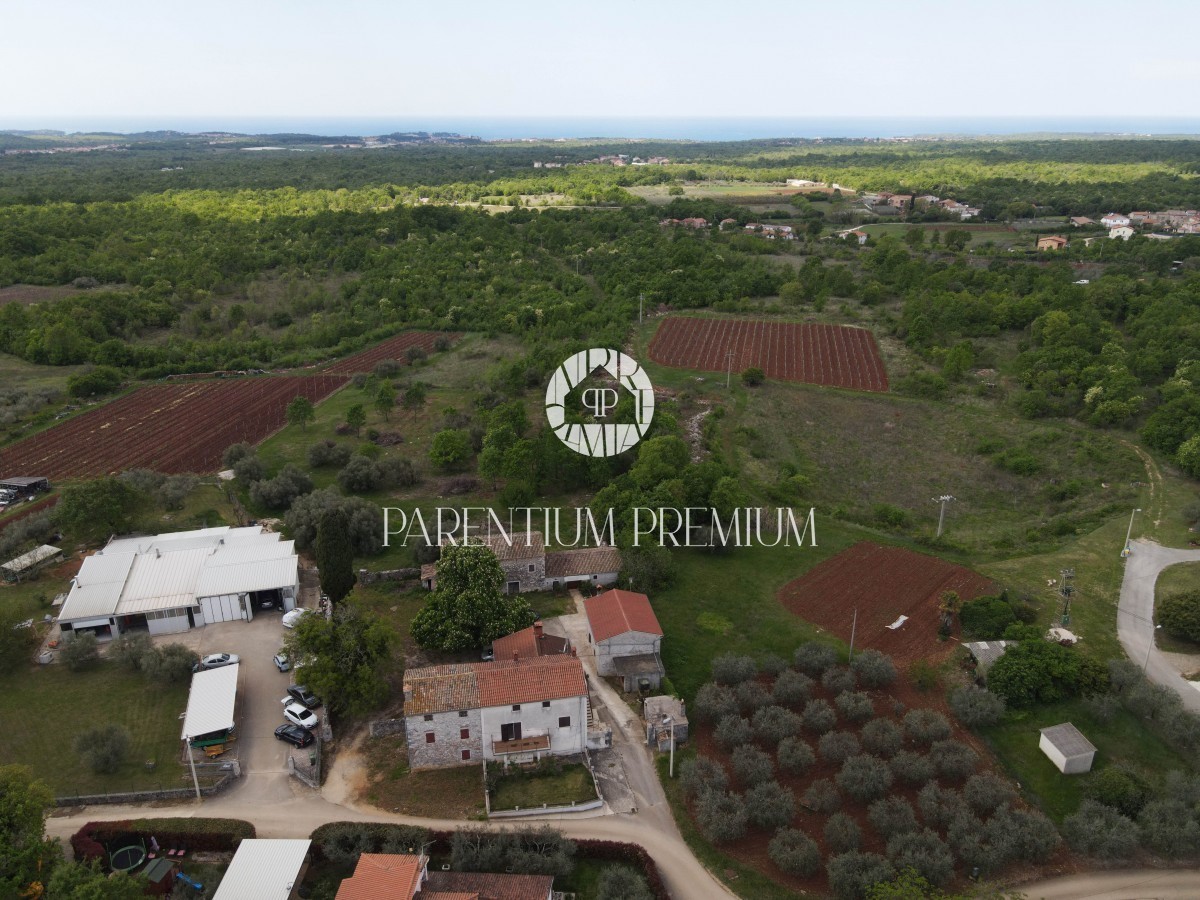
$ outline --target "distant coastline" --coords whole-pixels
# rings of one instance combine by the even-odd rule
[[[476,136],[487,141],[582,139],[588,138],[701,141],[838,138],[861,139],[951,137],[1048,137],[1074,135],[1096,137],[1176,137],[1200,135],[1200,117],[1157,118],[1124,116],[1098,117],[662,117],[421,117],[417,116],[375,117],[247,117],[231,116],[151,117],[139,116],[94,118],[87,116],[47,116],[43,122],[0,118],[0,131],[45,129],[74,133],[106,132],[124,134],[166,130],[192,134],[217,131],[249,135],[291,134],[364,136],[402,132],[444,132]]]

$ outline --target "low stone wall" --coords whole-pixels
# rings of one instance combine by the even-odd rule
[[[601,808],[604,802],[601,798],[596,800],[568,805],[535,807],[531,808],[496,811],[488,811],[488,818],[493,819],[514,818],[575,813],[579,813]]]
[[[376,737],[387,736],[404,733],[405,729],[405,720],[402,718],[375,720],[369,723],[369,733],[370,737]]]
[[[90,795],[62,796],[55,798],[55,805],[61,807],[84,806],[111,804],[133,804],[159,800],[187,800],[195,797],[195,787],[125,792]],[[201,797],[214,796],[228,786],[237,776],[232,773],[228,773],[214,784],[200,788]]]
[[[397,582],[420,579],[420,568],[402,568],[404,569],[389,570],[374,572],[361,568],[358,573],[358,580],[360,584],[367,586],[384,581]]]

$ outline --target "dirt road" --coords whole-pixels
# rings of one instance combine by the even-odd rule
[[[1024,886],[1020,889],[1023,895],[1033,900],[1194,900],[1200,896],[1200,870],[1124,870],[1076,875]]]

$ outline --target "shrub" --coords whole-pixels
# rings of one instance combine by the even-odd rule
[[[858,677],[860,683],[869,688],[883,688],[892,684],[897,676],[895,667],[890,657],[876,650],[870,649],[861,652],[852,660],[851,667]]]
[[[1000,806],[1012,803],[1016,798],[1016,792],[1007,781],[991,773],[974,774],[968,779],[963,789],[963,798],[973,811],[980,816],[986,816],[996,811]]]
[[[864,725],[860,733],[862,744],[865,750],[874,755],[884,757],[890,757],[900,750],[902,742],[902,732],[896,724],[887,719],[876,719]]]
[[[98,774],[114,774],[119,770],[128,753],[130,745],[130,734],[124,727],[116,724],[108,724],[83,732],[76,738],[75,749],[93,771]]]
[[[1058,831],[1046,816],[1035,810],[1001,807],[987,823],[986,829],[989,841],[996,847],[1002,849],[1007,859],[1019,859],[1025,861],[1042,862],[1050,856],[1061,842]]]
[[[1123,694],[1130,689],[1144,682],[1145,678],[1140,667],[1127,659],[1115,659],[1108,662],[1107,669],[1110,683],[1112,690],[1119,694]]]
[[[752,723],[755,738],[772,746],[778,745],[784,738],[796,736],[802,729],[802,720],[796,713],[778,706],[761,707],[753,716]]]
[[[1171,689],[1165,686],[1144,681],[1127,692],[1126,704],[1142,718],[1150,720],[1160,720],[1179,714],[1181,705],[1180,697]]]
[[[1112,694],[1107,693],[1090,696],[1084,699],[1083,703],[1088,712],[1100,723],[1106,725],[1111,722],[1121,708],[1120,701]]]
[[[916,815],[911,804],[902,797],[887,797],[875,801],[868,807],[868,819],[877,832],[886,840],[900,834],[918,831],[918,825]]]
[[[823,734],[833,729],[837,719],[836,714],[828,702],[822,699],[814,699],[807,703],[802,714],[802,719],[804,726],[808,731],[818,734]]]
[[[964,726],[973,729],[995,725],[1002,717],[1005,711],[1005,702],[1002,698],[974,684],[968,684],[951,690],[948,700],[951,710]]]
[[[813,875],[820,868],[821,857],[818,845],[802,831],[790,828],[780,828],[768,844],[768,856],[775,865],[787,874],[805,877]]]
[[[1144,806],[1153,796],[1153,790],[1140,775],[1122,765],[1113,765],[1091,774],[1084,786],[1084,796],[1112,808],[1131,819],[1136,818]],[[1170,792],[1166,796],[1178,796],[1175,792]]]
[[[736,685],[733,690],[739,708],[743,714],[751,714],[771,703],[771,696],[765,687],[756,681],[746,681]]]
[[[795,651],[794,662],[797,669],[806,674],[813,677],[818,677],[837,662],[837,655],[833,648],[827,645],[815,642],[809,642],[804,644]]]
[[[758,667],[760,672],[776,678],[780,675],[789,670],[789,664],[787,660],[777,654],[769,653],[761,661]]]
[[[256,481],[251,484],[249,494],[253,504],[272,510],[283,510],[289,508],[296,498],[313,490],[313,483],[310,477],[291,464],[283,468],[276,477]]]
[[[1155,603],[1155,613],[1160,625],[1173,636],[1195,642],[1200,643],[1200,591],[1188,591],[1168,595]]]
[[[154,647],[153,643],[148,634],[140,633],[124,633],[109,643],[108,656],[130,670],[137,671],[142,668],[144,658]]]
[[[190,679],[193,669],[199,658],[195,652],[185,645],[177,643],[170,644],[151,648],[142,661],[142,667],[148,677],[157,682],[163,681],[173,683],[178,683]]]
[[[965,602],[958,616],[964,634],[978,640],[997,640],[1002,638],[1006,628],[1017,622],[1017,616],[1011,604],[1004,597],[986,596]]]
[[[382,458],[376,462],[380,475],[380,483],[382,487],[401,488],[416,485],[420,480],[420,476],[413,462],[406,458],[395,456]]]
[[[868,695],[862,692],[854,691],[847,691],[838,695],[835,700],[835,706],[842,717],[851,722],[862,722],[872,718],[875,712],[873,704]]]
[[[913,786],[920,786],[926,784],[934,778],[936,773],[936,767],[933,761],[926,755],[907,750],[901,750],[890,761],[890,767],[893,774],[902,781]]]
[[[888,764],[876,757],[865,754],[846,759],[836,777],[837,786],[859,802],[869,802],[884,794],[892,784],[893,776]]]
[[[729,687],[711,682],[706,682],[698,691],[690,710],[692,717],[701,722],[715,722],[738,711],[737,702],[732,691]]]
[[[1051,703],[1076,694],[1084,695],[1100,692],[1108,688],[1109,678],[1104,666],[1068,647],[1041,640],[1022,640],[1018,644],[1008,647],[1005,652],[989,669],[988,680],[989,689],[1006,700],[1009,706],[1023,707],[1041,703]]]
[[[823,833],[829,852],[838,853],[855,850],[861,845],[861,831],[855,821],[849,816],[843,813],[836,813],[829,818],[824,827]]]
[[[891,863],[879,854],[855,851],[851,851],[832,858],[827,865],[827,873],[830,889],[839,900],[854,900],[865,897],[872,886],[889,880],[895,876],[895,870]]]
[[[703,756],[698,756],[684,762],[680,768],[680,781],[685,795],[694,800],[707,791],[726,792],[729,782],[728,775],[719,761]]]
[[[836,696],[848,691],[852,691],[856,685],[855,673],[847,667],[834,666],[827,669],[821,677],[822,686],[828,691]]]
[[[841,806],[841,797],[832,781],[825,779],[817,779],[810,784],[802,797],[802,802],[804,806],[816,812],[824,814],[835,812]]]
[[[799,737],[788,737],[781,741],[777,749],[776,756],[779,767],[784,772],[791,775],[800,775],[807,771],[815,763],[815,755],[810,745]]]
[[[719,746],[727,750],[740,745],[749,743],[753,738],[753,730],[749,720],[736,715],[730,715],[722,718],[718,723],[714,731],[714,739]]]
[[[906,736],[918,744],[929,745],[936,741],[948,738],[952,732],[949,723],[941,713],[928,709],[915,709],[906,713],[903,719],[903,725]]]
[[[1091,799],[1084,799],[1074,814],[1067,816],[1063,822],[1063,833],[1073,850],[1083,854],[1107,860],[1127,860],[1136,852],[1139,841],[1138,825],[1133,820],[1115,809]]]
[[[749,822],[756,827],[773,829],[786,825],[791,822],[795,814],[795,799],[792,792],[773,779],[758,783],[746,791],[744,799]]]
[[[712,668],[713,680],[719,684],[733,686],[755,678],[758,672],[757,665],[752,657],[727,653],[715,658],[712,662]]]
[[[364,493],[373,491],[379,488],[382,480],[382,475],[376,463],[364,456],[355,454],[338,473],[337,480],[342,489],[347,493]]]
[[[243,459],[253,454],[253,449],[249,444],[243,443],[235,443],[224,450],[222,456],[222,463],[225,469],[232,469]]]
[[[332,824],[324,834],[318,846],[325,859],[336,864],[355,863],[361,854],[376,852],[377,839],[368,825],[346,822]]]
[[[939,829],[947,827],[954,818],[961,813],[969,813],[966,804],[961,795],[955,790],[941,787],[935,782],[930,782],[921,789],[918,795],[918,805],[923,821],[929,826]]]
[[[910,664],[908,668],[908,674],[915,687],[922,693],[926,693],[938,687],[941,681],[941,677],[939,669],[924,659],[918,659]]]
[[[560,876],[568,874],[574,867],[575,843],[548,826],[536,827],[524,827],[513,831],[490,832],[474,827],[461,828],[450,837],[451,851],[451,863],[455,868],[470,871],[505,870],[520,874],[546,874]]]
[[[711,843],[724,843],[736,840],[744,836],[747,827],[748,817],[744,801],[739,794],[710,792],[703,795],[697,804],[697,816],[701,830]]]
[[[70,641],[65,642],[60,653],[60,661],[72,671],[77,672],[88,669],[99,660],[98,641],[95,635],[89,632],[75,634]]]
[[[785,706],[797,706],[806,702],[810,699],[813,686],[813,681],[808,676],[790,669],[781,673],[775,681],[772,690],[772,696],[776,703]]]
[[[735,749],[731,755],[731,764],[734,775],[743,786],[752,786],[770,780],[773,776],[773,768],[770,756],[755,746],[748,744],[743,744]]]
[[[1150,849],[1169,857],[1183,857],[1200,851],[1200,823],[1195,819],[1194,811],[1177,798],[1152,800],[1144,806],[1137,820],[1143,843]]]
[[[598,879],[595,896],[597,900],[653,900],[654,896],[642,875],[630,866],[610,865],[603,868]]]
[[[757,367],[750,367],[741,372],[741,379],[744,385],[751,387],[759,386],[765,382],[765,375],[762,369]]]
[[[954,857],[949,847],[935,832],[928,830],[914,831],[899,834],[888,841],[887,854],[898,870],[912,869],[931,885],[938,886],[946,884],[954,875]]]
[[[267,477],[265,463],[252,454],[242,457],[233,467],[233,471],[238,482],[244,486],[248,486]]]
[[[821,737],[818,744],[818,751],[823,760],[840,765],[849,757],[857,755],[862,751],[858,738],[852,732],[829,732]]]
[[[1200,775],[1190,774],[1177,770],[1172,770],[1167,773],[1164,786],[1164,795],[1174,798],[1190,806],[1195,806],[1200,803]]]
[[[953,740],[936,741],[929,751],[929,757],[939,774],[954,781],[966,778],[974,772],[978,761],[978,756],[975,751],[963,743]]]

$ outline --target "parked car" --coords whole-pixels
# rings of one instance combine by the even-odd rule
[[[282,620],[283,626],[287,628],[294,628],[301,618],[312,611],[300,608],[295,608],[283,615]]]
[[[287,693],[290,700],[294,701],[304,706],[308,709],[315,709],[322,706],[322,701],[304,685],[290,685],[287,689]]]
[[[281,651],[273,656],[273,662],[279,672],[288,672],[292,668],[291,663],[286,653],[287,652]]]
[[[298,748],[302,748],[314,743],[315,739],[312,733],[304,727],[289,723],[279,726],[274,732],[277,739],[287,742]]]
[[[308,709],[301,704],[293,701],[289,698],[283,698],[286,705],[283,713],[286,720],[291,723],[309,729],[316,727],[319,723],[318,717]]]
[[[204,657],[193,667],[193,671],[200,671],[218,668],[230,665],[235,665],[240,663],[240,657],[234,654],[222,653],[208,655]]]

